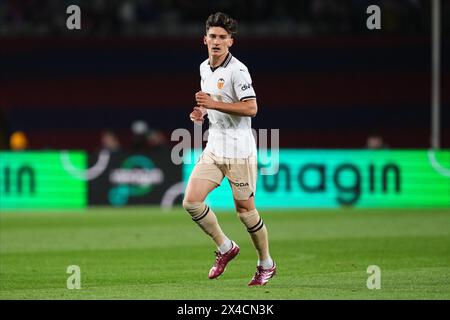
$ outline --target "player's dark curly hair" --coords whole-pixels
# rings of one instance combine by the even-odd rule
[[[231,36],[234,36],[237,32],[237,28],[238,24],[236,20],[230,17],[226,14],[221,12],[217,12],[215,13],[210,15],[207,20],[206,23],[206,32],[208,32],[209,28],[214,27],[221,27],[225,29]]]

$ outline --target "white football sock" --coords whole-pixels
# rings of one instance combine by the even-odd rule
[[[225,240],[223,244],[218,247],[217,247],[221,254],[223,254],[225,253],[231,249],[233,245],[231,240],[227,238],[225,238]]]
[[[264,270],[265,269],[269,269],[273,267],[274,265],[273,261],[271,257],[270,257],[266,259],[261,261],[259,259],[258,262],[258,266],[262,266]]]

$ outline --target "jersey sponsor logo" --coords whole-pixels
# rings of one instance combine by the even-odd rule
[[[224,86],[225,80],[223,78],[219,78],[221,79],[218,79],[217,85],[218,89],[222,89]]]
[[[242,187],[249,186],[249,183],[245,182],[246,183],[239,183],[231,182],[237,187]]]
[[[241,86],[241,90],[244,91],[251,88],[252,85],[250,84],[243,84],[245,85]]]

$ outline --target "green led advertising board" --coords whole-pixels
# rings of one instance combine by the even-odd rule
[[[86,181],[76,178],[63,164],[62,157],[63,153],[66,159],[70,159],[71,167],[80,170],[85,170],[87,163],[87,155],[83,152],[0,152],[0,210],[11,209],[68,209],[85,208],[87,200],[87,186]]]
[[[281,149],[279,153],[279,168],[277,173],[272,175],[261,175],[261,168],[268,167],[270,163],[259,163],[256,196],[256,203],[259,208],[330,208],[346,206],[370,208],[450,208],[450,151],[406,150],[315,150]],[[208,197],[207,202],[212,206],[218,208],[234,208],[229,182],[225,178],[220,187],[216,188]],[[184,165],[183,176],[186,182],[195,162]],[[201,151],[197,150],[192,154],[185,158],[197,159]]]

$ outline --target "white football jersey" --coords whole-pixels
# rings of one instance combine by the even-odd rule
[[[228,158],[247,158],[251,156],[256,156],[256,143],[252,133],[251,124],[251,117],[245,116],[232,115],[215,110],[207,109],[209,124],[209,132],[208,141],[205,150],[212,152],[216,156]],[[222,64],[215,68],[211,69],[208,59],[200,65],[201,87],[202,91],[210,95],[214,100],[227,103],[234,103],[251,99],[256,99],[256,95],[252,86],[252,82],[251,77],[246,66],[228,52],[228,55]]]

